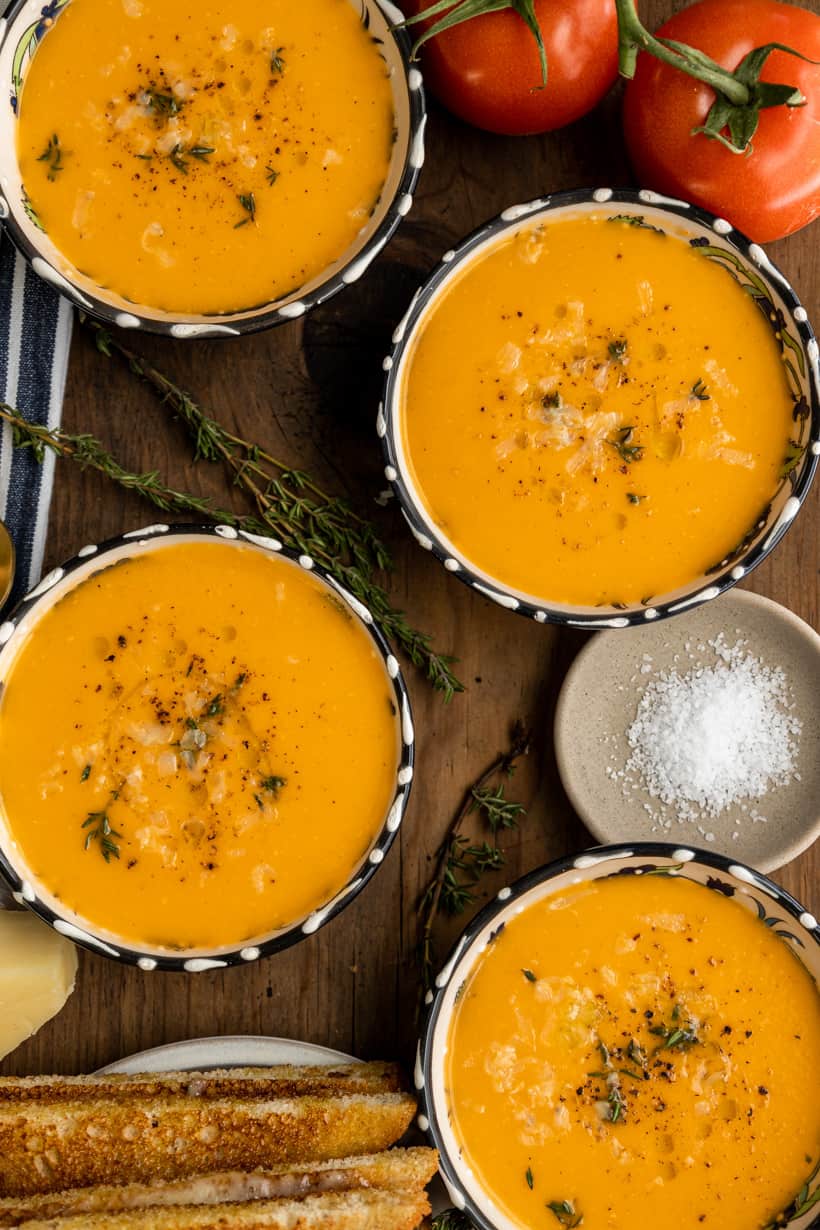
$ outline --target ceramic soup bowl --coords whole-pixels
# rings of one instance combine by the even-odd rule
[[[572,191],[510,207],[450,250],[416,294],[394,333],[392,348],[384,361],[384,392],[376,423],[383,450],[386,474],[416,541],[460,580],[503,607],[535,620],[587,628],[623,628],[670,616],[714,598],[746,576],[775,547],[801,508],[814,474],[820,449],[820,373],[817,342],[804,309],[788,282],[759,245],[750,242],[727,222],[688,204],[647,191],[601,189]],[[405,387],[427,323],[464,276],[471,275],[506,242],[535,233],[539,224],[577,222],[590,216],[663,232],[699,250],[736,281],[758,306],[774,336],[788,388],[782,395],[787,426],[776,489],[762,512],[751,513],[732,550],[670,592],[642,592],[641,600],[584,605],[550,600],[548,593],[519,590],[478,564],[442,526],[447,514],[433,515],[410,457],[406,434]],[[485,317],[494,311],[489,273],[476,289]],[[464,501],[460,507],[482,505],[481,487],[462,477]],[[443,409],[448,393],[446,381],[435,392],[428,360],[424,397],[440,397]],[[531,557],[540,550],[545,576],[549,576],[549,552],[535,540],[529,546]],[[502,538],[496,527],[492,541],[498,568],[504,556]],[[441,325],[435,353],[456,342]],[[425,437],[424,448],[435,457],[436,439]],[[506,286],[505,308],[518,303]],[[627,498],[636,505],[647,497],[627,492]],[[453,357],[455,367],[466,366],[463,353]],[[640,485],[640,465],[634,465],[635,484]],[[478,399],[495,396],[492,384]],[[455,330],[452,311],[445,328]],[[441,498],[443,479],[438,477],[437,498]],[[544,320],[532,325],[533,332],[544,328]],[[468,463],[461,459],[459,473],[467,472]],[[624,503],[624,515],[637,512]],[[536,306],[530,316],[538,322]],[[452,443],[446,462],[454,456]],[[493,481],[482,472],[481,481]]]
[[[18,903],[34,911],[57,931],[91,951],[140,968],[192,972],[248,964],[307,938],[339,914],[371,880],[391,847],[404,815],[413,775],[414,731],[408,694],[396,659],[368,610],[306,555],[295,555],[273,539],[219,527],[153,525],[80,550],[72,560],[48,573],[0,627],[0,689],[21,699],[4,719],[25,735],[33,696],[43,686],[77,708],[72,729],[58,718],[43,774],[33,768],[43,799],[57,791],[59,802],[47,824],[64,827],[67,846],[39,877],[26,860],[51,857],[14,837],[14,818],[32,805],[31,784],[16,801],[8,793],[18,760],[7,764],[0,808],[0,874]],[[147,855],[146,877],[122,919],[140,917],[150,936],[124,939],[102,910],[91,923],[83,912],[83,891],[91,891],[97,911],[113,892],[105,873],[134,867]],[[205,934],[219,935],[223,917],[243,939],[198,946],[177,942],[173,927],[186,925],[197,898],[172,898],[176,882],[165,877],[172,864],[197,894],[219,892],[205,909]],[[288,922],[258,935],[250,931],[244,903],[255,900],[253,919],[270,917],[268,874],[273,885],[305,880],[311,904],[298,915],[279,905]],[[225,601],[163,597],[181,563],[162,563],[163,551],[182,548],[200,553],[184,565],[225,591]],[[96,602],[92,614],[71,615],[40,644],[50,663],[45,682],[27,656],[16,684],[13,671],[43,623],[68,596]],[[111,597],[117,569],[134,560],[165,569],[163,581],[131,580],[128,590]],[[317,749],[328,764],[341,755],[355,767],[329,770],[331,781],[316,794],[311,766]],[[357,748],[341,752],[351,703],[371,716],[357,727]],[[121,802],[109,828],[99,829],[99,810],[78,828],[88,808],[106,807],[106,792]],[[352,837],[335,838],[346,794],[353,818],[366,811],[375,823],[348,824]],[[62,658],[59,644],[75,641],[76,672],[57,680]],[[209,870],[227,868],[228,882],[208,887],[200,878],[207,857]],[[50,874],[77,895],[71,906],[42,881]],[[354,786],[369,764],[380,782],[374,794]],[[299,809],[281,837],[286,790]],[[151,608],[160,612],[156,639],[142,639]],[[219,544],[222,556],[202,558],[206,546]],[[182,616],[180,602],[195,602],[194,615]],[[36,703],[44,733],[50,718]],[[231,870],[239,858],[244,869],[238,881]],[[155,940],[155,919],[169,939]],[[315,713],[320,720],[311,733],[305,729]],[[118,897],[133,887],[119,879]],[[115,673],[87,683],[101,669]],[[122,634],[105,621],[109,610]],[[176,818],[167,830],[165,807]],[[113,664],[120,646],[123,667]],[[335,863],[335,845],[346,852]],[[207,763],[198,758],[207,743]]]
[[[0,112],[0,217],[14,242],[38,274],[85,312],[123,328],[142,329],[181,338],[240,335],[253,332],[297,318],[360,278],[412,206],[412,195],[424,157],[425,105],[421,74],[410,59],[411,37],[394,26],[403,16],[391,0],[349,0],[386,64],[393,100],[395,131],[388,172],[377,202],[353,242],[337,259],[306,283],[274,299],[222,314],[173,313],[123,297],[77,269],[50,239],[29,200],[15,153],[19,98],[38,45],[70,5],[72,0],[16,0],[0,28],[0,74],[5,100]]]
[[[652,876],[657,884],[667,877],[682,877],[716,894],[716,905],[729,898],[766,924],[816,982],[820,976],[820,930],[817,919],[767,877],[724,856],[696,849],[656,843],[599,846],[579,855],[566,857],[536,870],[504,889],[475,917],[458,940],[426,996],[426,1007],[415,1070],[415,1082],[420,1098],[419,1125],[440,1153],[440,1170],[452,1205],[465,1212],[479,1230],[515,1230],[519,1223],[498,1205],[464,1155],[471,1145],[458,1139],[449,1096],[448,1056],[451,1039],[450,1029],[467,982],[483,954],[499,939],[505,927],[532,906],[571,887],[613,878]],[[816,1203],[820,1195],[820,1163],[776,1222],[793,1230],[809,1230],[820,1225]],[[525,1174],[522,1166],[520,1180],[526,1201],[532,1198],[541,1225],[552,1224],[543,1206],[553,1194],[547,1158],[540,1156],[537,1135],[527,1141],[532,1161],[524,1189]],[[527,949],[539,977],[523,968],[521,986],[537,993],[537,980],[549,978],[549,944],[533,952],[533,931],[529,931]],[[561,1224],[578,1226],[583,1209],[555,1210]],[[548,994],[538,1019],[549,1024],[548,1005],[554,1001]],[[474,1090],[470,1109],[475,1123],[481,1095]],[[470,1046],[476,1048],[476,1013],[470,1019]],[[584,953],[584,937],[579,931],[576,917],[577,952]],[[501,1040],[494,1051],[503,1074]],[[509,1183],[509,1160],[505,1157],[501,1172]],[[513,1098],[514,1081],[505,1085],[507,1099]],[[616,938],[618,920],[613,917],[610,937]],[[607,962],[616,963],[611,945],[607,949]],[[489,1089],[490,1077],[481,1075],[482,1088]],[[483,1105],[484,1118],[492,1114],[492,1104]],[[533,1017],[532,1038],[541,1038]],[[536,1081],[533,1066],[525,1070]],[[583,1003],[575,1009],[583,1019]],[[561,976],[550,980],[560,983],[568,980]],[[560,1002],[566,1012],[569,1000]],[[604,1047],[604,1063],[610,1062]],[[634,1019],[644,1023],[640,1012]]]

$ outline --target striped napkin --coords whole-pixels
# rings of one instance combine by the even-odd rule
[[[54,428],[60,422],[72,328],[73,313],[70,304],[32,272],[6,235],[0,233],[0,398],[31,420]],[[29,450],[13,450],[10,425],[4,423],[0,442],[0,517],[7,523],[17,552],[17,571],[10,604],[16,602],[40,577],[46,536],[55,458],[49,452],[41,465]]]

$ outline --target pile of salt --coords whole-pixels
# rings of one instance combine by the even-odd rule
[[[741,642],[729,648],[722,636],[709,643],[717,662],[712,666],[697,665],[682,675],[673,669],[650,680],[641,696],[635,718],[626,734],[631,754],[621,774],[625,780],[641,786],[680,820],[692,821],[715,816],[736,803],[746,811],[750,802],[761,799],[771,787],[783,785],[794,777],[801,723],[791,710],[788,685],[783,670],[767,666],[745,650]],[[665,828],[672,822],[666,817],[654,815]],[[642,663],[641,673],[651,672],[651,663]]]

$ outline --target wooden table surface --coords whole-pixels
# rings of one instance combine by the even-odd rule
[[[282,954],[241,969],[193,975],[145,974],[83,952],[76,992],[62,1013],[1,1065],[4,1072],[86,1072],[137,1050],[180,1039],[230,1033],[281,1035],[328,1045],[360,1056],[410,1059],[414,1051],[418,981],[414,954],[417,893],[430,874],[431,858],[464,790],[504,745],[511,721],[520,716],[536,730],[536,746],[507,792],[529,808],[520,830],[506,839],[507,868],[488,880],[487,888],[592,842],[561,791],[551,747],[552,712],[560,683],[585,635],[537,625],[484,600],[451,577],[412,540],[394,503],[382,509],[374,501],[384,482],[374,423],[386,342],[414,289],[448,246],[507,205],[555,190],[633,183],[622,148],[618,88],[595,113],[562,132],[529,138],[500,138],[470,129],[430,102],[427,158],[413,210],[368,275],[308,317],[251,338],[190,343],[140,337],[135,344],[229,427],[317,476],[334,492],[345,493],[373,519],[396,555],[389,590],[417,626],[433,631],[438,648],[456,653],[467,691],[447,706],[411,668],[408,675],[416,717],[418,765],[411,801],[398,841],[368,888],[331,925]],[[86,331],[75,331],[64,414],[66,427],[96,433],[133,469],[159,469],[172,485],[242,504],[216,466],[192,465],[186,435],[122,366],[97,354]],[[46,566],[73,554],[80,546],[157,519],[150,507],[96,477],[57,462]],[[747,581],[748,588],[775,599],[817,627],[820,483],[816,483],[806,505],[776,552]],[[820,315],[820,229],[816,226],[769,247],[816,321]],[[774,877],[811,909],[820,907],[820,846],[816,846]],[[671,0],[643,0],[641,12],[651,28],[682,5]],[[440,928],[442,949],[459,928]]]

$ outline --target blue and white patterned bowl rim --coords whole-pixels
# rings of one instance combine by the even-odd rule
[[[478,1230],[516,1230],[515,1224],[498,1209],[460,1154],[449,1120],[443,1074],[445,1044],[455,1000],[472,967],[505,922],[533,902],[578,882],[622,874],[643,874],[669,868],[668,874],[686,876],[714,891],[734,897],[754,912],[786,942],[817,983],[820,979],[820,925],[817,918],[766,876],[726,856],[689,846],[660,843],[635,842],[594,847],[581,854],[564,857],[539,868],[500,890],[463,931],[436,978],[433,990],[427,992],[413,1079],[419,1098],[418,1125],[440,1154],[440,1171],[453,1207],[465,1211]],[[781,1223],[791,1230],[819,1230],[820,1208],[813,1208],[801,1217]],[[809,1186],[809,1192],[820,1191],[820,1161]]]
[[[436,557],[458,579],[497,604],[537,621],[590,629],[641,626],[647,621],[665,618],[715,598],[742,579],[765,558],[783,536],[799,510],[811,485],[820,455],[820,353],[807,313],[787,280],[762,249],[732,227],[730,223],[688,203],[645,190],[599,188],[563,192],[510,207],[465,238],[458,246],[446,252],[425,283],[418,289],[392,337],[392,348],[383,361],[385,375],[383,395],[377,414],[377,433],[382,445],[386,476],[417,542]],[[504,584],[477,566],[450,541],[432,519],[411,476],[401,439],[400,393],[403,370],[417,326],[433,304],[481,247],[491,248],[501,236],[559,213],[576,215],[601,211],[602,207],[627,206],[630,213],[646,216],[653,225],[673,224],[690,232],[690,240],[707,238],[715,245],[737,255],[765,284],[775,303],[793,326],[803,357],[802,394],[810,409],[810,419],[802,428],[806,445],[801,460],[772,503],[768,519],[759,522],[745,552],[680,590],[649,600],[646,605],[591,607],[549,602]]]
[[[0,685],[23,641],[52,602],[101,569],[110,566],[112,554],[122,559],[189,538],[210,539],[251,547],[280,556],[318,577],[336,597],[342,600],[372,639],[385,666],[395,697],[397,727],[401,738],[401,751],[394,796],[380,830],[363,861],[336,896],[304,918],[276,932],[235,947],[216,950],[174,951],[162,948],[135,948],[69,911],[58,909],[49,895],[18,870],[10,855],[0,846],[0,877],[8,883],[16,902],[34,911],[58,932],[91,951],[147,971],[159,970],[195,972],[245,965],[289,947],[314,933],[335,917],[363,890],[382,864],[397,835],[404,816],[414,773],[415,747],[414,725],[409,695],[397,660],[369,610],[308,556],[291,551],[273,538],[258,536],[226,526],[154,524],[81,549],[71,560],[48,573],[0,626]]]
[[[134,304],[95,285],[78,273],[44,234],[28,220],[20,190],[13,139],[6,139],[13,132],[14,114],[0,114],[0,218],[13,241],[38,275],[53,285],[83,312],[119,327],[169,335],[177,338],[226,337],[252,333],[298,318],[359,279],[388,242],[413,205],[413,195],[423,162],[426,109],[421,71],[411,59],[412,38],[406,30],[394,28],[404,17],[392,0],[348,0],[360,9],[362,22],[382,49],[393,82],[398,136],[387,182],[373,215],[351,247],[325,271],[307,285],[268,303],[225,315],[167,313],[144,305]],[[70,0],[15,0],[5,19],[0,19],[0,87],[4,92],[11,82],[10,67],[20,37],[44,18],[52,23]],[[3,163],[11,162],[15,175],[3,174]]]

